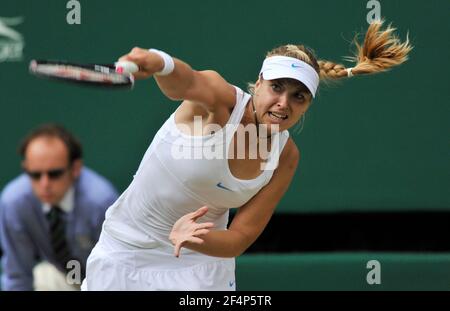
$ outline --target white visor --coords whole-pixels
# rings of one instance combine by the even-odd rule
[[[314,68],[308,64],[298,59],[284,56],[273,56],[265,59],[260,73],[264,80],[273,80],[283,78],[291,78],[302,82],[308,89],[314,98],[320,81],[319,76]]]

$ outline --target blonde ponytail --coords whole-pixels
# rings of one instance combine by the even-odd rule
[[[314,51],[303,45],[299,45],[289,44],[277,47],[267,53],[266,57],[276,56],[278,55],[296,58],[307,63],[313,67],[319,75],[321,82],[330,82],[333,80],[350,77],[355,75],[372,74],[386,71],[408,60],[408,54],[413,48],[410,44],[408,37],[404,43],[393,33],[397,30],[390,25],[384,30],[382,30],[383,21],[376,21],[368,27],[363,44],[359,44],[356,37],[353,42],[356,47],[355,55],[350,57],[346,57],[345,60],[356,63],[353,67],[347,67],[341,64],[326,60],[317,60]],[[248,91],[253,95],[255,85],[254,83],[248,83]]]
[[[320,69],[320,76],[321,80],[328,80],[344,78],[353,75],[372,74],[386,71],[395,66],[399,65],[408,60],[408,54],[413,48],[410,44],[408,37],[404,43],[399,38],[394,35],[395,28],[390,25],[384,30],[382,30],[383,21],[376,21],[370,25],[365,36],[364,42],[362,46],[358,43],[356,37],[354,43],[356,47],[356,51],[354,56],[345,58],[357,64],[352,68],[347,68],[343,65],[329,61],[323,60],[318,61]]]

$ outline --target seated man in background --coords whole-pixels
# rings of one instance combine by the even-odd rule
[[[23,141],[20,148],[24,173],[14,179],[6,185],[0,196],[0,235],[3,252],[2,263],[2,290],[69,290],[79,288],[79,283],[83,278],[87,258],[99,237],[106,210],[117,198],[117,192],[108,180],[82,165],[82,147],[75,137],[61,126],[46,123],[30,133]],[[71,282],[66,278],[70,272]]]

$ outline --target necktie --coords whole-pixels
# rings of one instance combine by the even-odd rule
[[[63,269],[65,272],[67,262],[71,260],[72,258],[68,245],[66,237],[66,225],[65,221],[63,217],[63,211],[57,206],[52,206],[50,211],[47,216],[48,217],[50,236],[50,242],[57,262]]]

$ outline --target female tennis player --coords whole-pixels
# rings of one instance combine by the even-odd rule
[[[325,60],[317,60],[311,50],[301,45],[285,45],[274,49],[267,54],[256,83],[250,85],[248,94],[225,80],[215,71],[194,71],[188,64],[159,50],[135,48],[118,60],[135,62],[141,69],[133,75],[138,79],[145,79],[153,76],[162,92],[170,99],[182,103],[158,131],[143,158],[131,184],[107,212],[100,239],[90,255],[87,264],[87,275],[81,287],[85,290],[235,290],[235,258],[244,252],[258,237],[267,225],[278,203],[288,188],[300,159],[300,152],[287,132],[307,111],[316,95],[321,80],[346,78],[355,75],[379,73],[406,61],[411,47],[408,40],[402,42],[394,36],[392,27],[382,30],[382,23],[378,22],[369,26],[363,46],[356,44],[355,66],[351,68]],[[228,229],[227,227],[229,208],[239,208]]]

